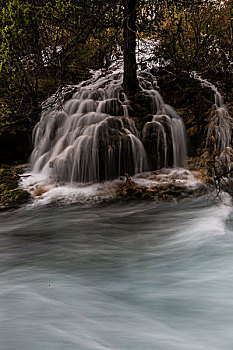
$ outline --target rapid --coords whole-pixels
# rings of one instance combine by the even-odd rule
[[[227,196],[219,203],[204,197],[171,203],[141,202],[131,201],[80,205],[76,204],[64,206],[43,205],[39,207],[28,206],[12,212],[8,211],[0,213],[1,224],[0,229],[0,349],[9,350],[15,349],[22,350],[58,349],[81,350],[109,349],[120,350],[160,350],[203,349],[207,350],[232,349],[233,341],[232,325],[233,321],[233,272],[233,211]]]

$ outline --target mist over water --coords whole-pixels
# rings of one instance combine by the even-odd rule
[[[232,349],[233,341],[232,325],[233,321],[233,228],[233,208],[227,204],[215,204],[203,198],[199,198],[178,203],[162,204],[158,205],[154,202],[122,202],[81,207],[80,205],[61,207],[44,206],[0,213],[0,349],[9,350],[15,349],[20,350],[63,349],[76,350],[97,349],[132,350]]]

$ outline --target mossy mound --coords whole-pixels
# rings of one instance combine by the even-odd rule
[[[179,186],[175,184],[170,183],[166,183],[150,188],[143,186],[139,186],[133,182],[128,174],[126,174],[126,182],[121,186],[119,195],[127,199],[145,199],[154,200],[156,199],[160,201],[169,200],[175,200],[173,199],[179,200],[187,197],[193,195],[199,195],[203,194],[204,187],[200,186],[199,188],[190,188],[180,185]]]
[[[3,165],[0,169],[0,209],[3,208],[8,208],[17,207],[25,203],[29,200],[30,196],[28,192],[18,188],[19,175],[22,171],[22,168],[16,167],[12,167],[5,165]]]

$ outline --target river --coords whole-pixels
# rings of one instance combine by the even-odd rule
[[[219,204],[204,198],[186,200],[176,203],[136,202],[132,201],[82,205],[76,204],[65,206],[43,205],[35,207],[27,206],[17,210],[0,212],[0,350],[154,350],[220,350],[233,349],[233,211],[227,200]]]

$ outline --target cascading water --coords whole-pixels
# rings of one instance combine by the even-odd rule
[[[127,172],[132,175],[147,170],[147,157],[144,145],[147,141],[147,136],[153,136],[154,150],[156,154],[156,160],[152,167],[156,169],[168,166],[183,167],[185,163],[186,152],[185,129],[181,119],[173,108],[164,103],[158,91],[154,90],[155,78],[149,71],[139,71],[139,78],[143,93],[151,98],[151,107],[152,121],[146,124],[142,132],[142,137],[136,127],[134,120],[129,117],[130,104],[121,88],[123,79],[122,59],[118,59],[103,76],[102,70],[95,72],[91,79],[76,86],[76,91],[70,100],[60,107],[46,109],[42,114],[40,122],[36,126],[33,133],[35,147],[31,157],[32,168],[35,173],[39,172],[63,182],[98,182],[102,180],[114,179]]]
[[[185,128],[182,120],[173,108],[169,105],[165,104],[160,94],[155,90],[145,91],[152,97],[153,105],[152,112],[153,114],[152,121],[146,123],[143,129],[143,140],[145,144],[152,138],[153,140],[153,145],[156,149],[157,158],[156,165],[157,168],[170,166],[172,161],[173,166],[178,167],[184,167],[187,153],[186,144]],[[168,153],[169,149],[172,150],[172,158]]]
[[[138,136],[139,134],[132,119],[128,118],[127,100],[121,88],[122,78],[122,73],[116,72],[105,77],[98,77],[93,84],[90,80],[86,86],[80,85],[77,92],[73,96],[63,107],[61,111],[57,110],[47,111],[43,113],[40,121],[35,128],[34,133],[35,147],[31,159],[34,172],[42,171],[64,182],[96,182],[103,180],[116,178],[128,171],[132,174],[141,172],[146,170],[146,156],[144,147]]]
[[[192,72],[191,76],[201,82],[202,85],[210,89],[214,94],[214,105],[213,105],[208,126],[206,142],[206,150],[212,150],[215,160],[214,165],[214,169],[215,175],[224,175],[230,176],[231,166],[233,158],[233,150],[231,145],[232,137],[233,120],[228,111],[223,98],[216,87],[208,81],[200,77],[196,72]],[[224,179],[225,183],[227,183]]]
[[[214,138],[216,145],[216,150],[218,155],[222,155],[222,152],[228,152],[227,148],[230,146],[232,137],[233,120],[229,114],[228,110],[225,104],[223,98],[219,92],[216,86],[215,86],[206,80],[201,78],[196,72],[192,72],[191,76],[195,79],[200,81],[202,85],[212,90],[214,94],[214,103],[208,127],[206,143],[206,147],[210,147],[212,142],[212,138]]]

